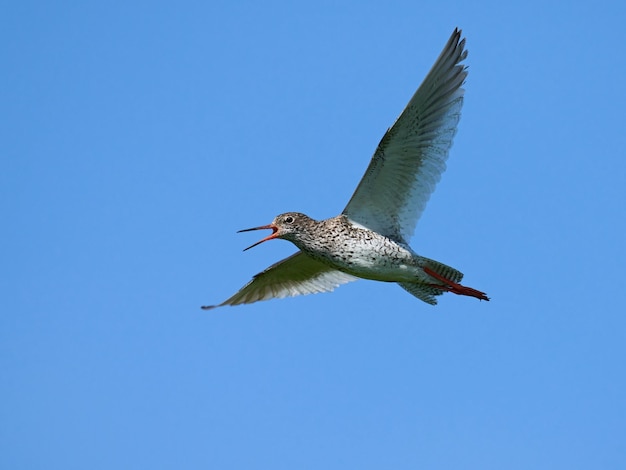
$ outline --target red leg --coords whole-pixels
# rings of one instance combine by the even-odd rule
[[[443,283],[443,285],[431,284],[434,287],[450,292],[460,295],[470,296],[483,300],[489,301],[490,300],[485,293],[472,288],[467,287],[456,283],[450,280],[443,277],[427,267],[424,267],[423,269],[425,273],[429,275]]]

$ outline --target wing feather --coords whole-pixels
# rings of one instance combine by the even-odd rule
[[[353,222],[401,242],[408,242],[432,192],[446,167],[445,163],[455,134],[463,101],[463,84],[467,75],[466,67],[460,64],[467,56],[460,30],[456,28],[436,62],[402,113],[382,139],[363,177],[343,213]]]
[[[262,272],[255,275],[251,281],[230,298],[218,305],[201,307],[206,310],[221,306],[247,304],[258,301],[324,292],[330,292],[340,285],[358,279],[357,277],[341,272],[313,259],[300,251],[293,255],[278,262],[269,267]]]

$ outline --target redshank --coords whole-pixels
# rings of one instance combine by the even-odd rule
[[[246,249],[272,239],[281,238],[294,243],[299,251],[258,274],[238,292],[220,304],[201,308],[209,309],[221,306],[245,304],[263,300],[331,291],[340,285],[360,278],[396,283],[420,300],[433,305],[437,303],[436,296],[447,292],[489,300],[485,293],[459,284],[464,274],[453,268],[415,253],[408,244],[420,216],[443,171],[460,116],[467,70],[461,63],[467,56],[465,41],[457,27],[430,71],[399,117],[382,138],[363,177],[349,202],[341,214],[329,219],[317,221],[301,213],[291,212],[278,215],[271,224],[240,231],[270,229],[273,233]]]

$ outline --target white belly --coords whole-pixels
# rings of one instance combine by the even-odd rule
[[[357,244],[350,246],[341,246],[340,249],[325,251],[312,256],[342,271],[362,278],[381,281],[396,282],[414,281],[424,275],[419,263],[420,257],[407,248],[385,238],[364,240]]]

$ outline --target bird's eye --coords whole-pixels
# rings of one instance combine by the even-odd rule
[[[284,222],[287,223],[292,223],[294,220],[295,219],[291,216],[287,216],[286,218],[285,216]]]

